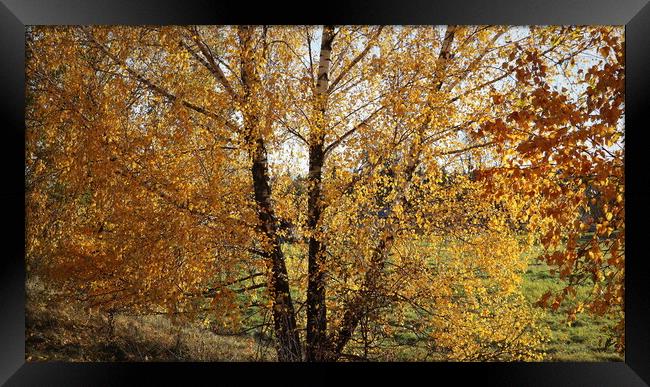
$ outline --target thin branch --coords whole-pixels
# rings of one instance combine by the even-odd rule
[[[217,80],[224,88],[231,97],[236,100],[238,97],[220,68],[213,58],[208,50],[196,37],[192,36],[192,38],[203,54],[205,58],[203,58],[188,45],[185,42],[181,41],[181,45],[196,59],[214,75]]]
[[[336,86],[347,74],[354,66],[366,56],[370,49],[381,33],[384,26],[380,26],[372,37],[370,38],[365,47],[338,75],[332,82],[329,87],[327,91],[328,94],[332,92]]]
[[[179,101],[184,106],[199,113],[222,122],[233,131],[239,131],[238,127],[228,119],[221,116],[202,107],[185,100],[179,98],[167,90],[151,81],[121,61],[104,46],[95,40],[91,33],[85,30],[84,31],[89,40],[94,44],[106,55],[114,62],[126,70],[128,74],[135,78],[150,89],[159,94],[165,97],[172,102]]]
[[[382,106],[377,109],[361,122],[352,128],[342,135],[337,139],[326,147],[324,153],[326,155],[328,154],[340,144],[348,137],[356,132],[361,127],[368,124],[372,118],[384,108],[383,104]]]

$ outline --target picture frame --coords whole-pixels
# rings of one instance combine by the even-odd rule
[[[645,0],[607,1],[602,0],[546,1],[503,0],[490,2],[468,0],[439,3],[427,1],[318,4],[311,11],[306,4],[281,6],[275,3],[258,4],[238,2],[170,1],[102,1],[60,0],[48,1],[26,0],[1,0],[0,5],[0,67],[3,140],[3,182],[0,195],[5,224],[3,256],[0,273],[0,310],[2,314],[0,330],[0,382],[8,386],[152,384],[156,381],[166,384],[224,384],[236,385],[275,382],[286,384],[361,382],[370,384],[370,380],[403,383],[438,383],[444,378],[459,383],[471,381],[488,385],[511,386],[641,386],[650,384],[650,270],[644,247],[644,224],[650,213],[650,174],[644,154],[650,82],[650,7]],[[626,346],[624,362],[583,363],[378,363],[316,364],[252,363],[33,363],[25,362],[25,275],[24,192],[24,163],[25,25],[118,24],[321,24],[325,22],[340,24],[502,24],[515,25],[606,24],[625,25],[626,55],[626,158],[625,162],[627,222],[626,303]]]

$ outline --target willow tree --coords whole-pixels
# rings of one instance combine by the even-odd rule
[[[323,361],[370,356],[395,329],[414,332],[424,341],[423,358],[433,353],[464,360],[536,359],[543,339],[534,310],[521,296],[522,251],[539,242],[547,249],[542,257],[570,281],[561,295],[546,294],[540,302],[556,307],[587,280],[595,289],[588,305],[594,313],[620,312],[623,297],[624,243],[622,130],[624,69],[622,31],[618,28],[461,26],[433,27],[235,27],[191,26],[183,27],[39,27],[28,30],[28,90],[26,166],[27,254],[30,272],[47,274],[71,295],[103,310],[167,313],[210,312],[236,323],[241,307],[270,311],[279,361]],[[289,270],[285,246],[289,237],[306,265]],[[238,306],[238,294],[263,289],[266,302]],[[572,316],[586,308],[577,303]]]

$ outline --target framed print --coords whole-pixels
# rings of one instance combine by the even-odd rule
[[[650,8],[645,1],[499,2],[328,4],[318,12],[305,12],[303,7],[236,3],[29,1],[4,0],[0,6],[6,179],[3,189],[6,228],[0,304],[3,311],[1,380],[8,385],[115,385],[160,382],[164,384],[280,383],[285,384],[399,382],[445,378],[503,386],[642,386],[650,383],[648,269],[643,240],[650,181],[644,155]]]

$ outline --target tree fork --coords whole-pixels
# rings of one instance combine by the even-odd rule
[[[377,288],[380,276],[385,264],[385,257],[392,246],[394,241],[394,237],[391,223],[387,222],[383,235],[374,251],[370,261],[371,266],[364,279],[361,292],[352,299],[345,311],[342,322],[337,334],[330,339],[332,343],[332,349],[329,360],[336,361],[340,356],[345,346],[349,341],[368,307],[372,297],[367,295],[374,293]],[[425,127],[421,126],[418,130],[416,141],[411,145],[409,152],[411,158],[405,171],[405,185],[399,195],[391,206],[404,203],[409,184],[418,165],[421,149],[421,140]],[[434,86],[435,91],[440,91],[443,85],[442,72],[451,56],[451,48],[457,29],[456,25],[449,25],[446,30],[439,54],[436,69],[436,76],[438,80]]]

